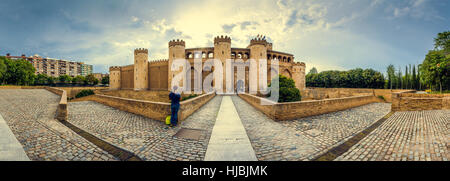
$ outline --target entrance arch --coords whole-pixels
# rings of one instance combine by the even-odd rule
[[[292,75],[288,69],[284,69],[282,72],[282,75],[288,77],[288,78],[292,78]]]

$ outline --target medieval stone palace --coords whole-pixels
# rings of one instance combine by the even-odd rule
[[[198,48],[192,48],[186,49],[184,40],[173,40],[169,42],[169,54],[168,59],[160,60],[148,61],[148,49],[136,49],[134,52],[134,64],[125,66],[116,66],[110,67],[110,89],[117,89],[146,90],[169,90],[172,80],[175,75],[170,66],[175,59],[185,59],[190,62],[191,66],[194,67],[194,59],[201,59],[203,63],[210,59],[216,59],[221,61],[224,66],[227,59],[241,59],[245,62],[248,60],[253,59],[257,61],[261,59],[267,59],[268,64],[267,68],[270,69],[271,60],[279,60],[279,73],[293,79],[297,88],[301,90],[305,89],[305,63],[301,62],[294,62],[294,55],[272,50],[272,43],[267,42],[264,38],[256,38],[251,40],[247,48],[231,48],[231,38],[226,36],[214,37],[214,47]],[[192,68],[191,75],[191,85],[195,85],[198,81],[193,79],[197,69]],[[202,71],[202,79],[204,80],[211,71]],[[245,85],[248,85],[248,66],[245,74]],[[271,71],[268,70],[268,84],[271,79]],[[245,91],[248,92],[248,86],[246,86]],[[236,71],[233,67],[234,74],[236,75]],[[236,88],[236,78],[234,80]],[[226,89],[225,82],[223,88]]]

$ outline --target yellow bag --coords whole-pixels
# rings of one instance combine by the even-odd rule
[[[171,123],[171,116],[170,115],[166,117],[166,121],[165,119],[167,125],[170,125]]]

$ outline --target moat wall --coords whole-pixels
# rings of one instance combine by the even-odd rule
[[[163,102],[167,103],[170,102],[168,95],[169,93],[167,90],[163,91],[143,91],[123,90],[100,90],[102,91],[97,91],[97,93],[115,97],[119,97],[131,99],[141,100],[159,102]]]
[[[248,94],[238,94],[241,98],[271,118],[277,121],[290,120],[299,118],[313,116],[333,112],[339,111],[372,103],[384,101],[372,95],[365,95],[349,97],[341,98],[335,98],[319,100],[304,101],[285,103],[276,103],[261,97],[256,96]],[[262,102],[270,103],[270,105],[261,105],[261,101]]]
[[[67,121],[68,119],[68,114],[67,97],[67,93],[65,90],[57,88],[51,87],[45,87],[45,89],[51,92],[60,96],[61,96],[60,100],[58,104],[57,110],[55,118],[59,120],[60,121]]]
[[[424,94],[404,93],[393,93],[393,99],[391,107],[392,111],[409,111],[430,110],[446,110],[450,109],[450,94]]]
[[[334,98],[339,98],[356,96],[373,95],[376,97],[381,96],[383,96],[387,103],[388,102],[392,102],[392,93],[403,92],[408,91],[412,91],[414,90],[410,90],[394,89],[393,90],[387,89],[372,89],[350,88],[319,88],[309,87],[306,89],[301,91],[302,100],[306,101],[309,100],[320,100]]]
[[[165,121],[165,119],[171,112],[170,108],[170,104],[171,103],[140,100],[118,97],[113,96],[96,94],[78,99],[74,101],[93,101],[112,107],[116,108],[120,110],[125,111],[143,116],[149,118],[156,120]],[[211,100],[215,95],[215,93],[211,93],[209,94],[205,94],[198,97],[194,98],[181,102],[180,106],[180,110],[178,114],[179,120],[183,120],[192,114],[202,106]]]

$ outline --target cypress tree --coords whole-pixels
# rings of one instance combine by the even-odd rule
[[[413,85],[412,88],[416,90],[418,89],[417,84],[416,69],[414,64],[412,71],[412,81]]]

